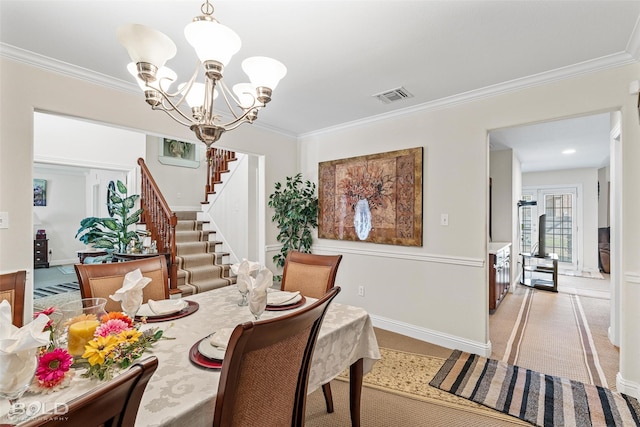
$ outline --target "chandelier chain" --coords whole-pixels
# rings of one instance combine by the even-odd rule
[[[210,0],[206,0],[206,2],[201,5],[201,12],[205,15],[210,16],[212,15],[214,11],[214,7],[213,6],[209,1]]]

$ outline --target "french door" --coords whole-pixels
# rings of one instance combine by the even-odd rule
[[[577,205],[578,189],[574,187],[565,188],[549,188],[529,189],[523,192],[523,199],[528,200],[537,200],[537,206],[526,206],[521,217],[522,244],[523,249],[527,249],[526,245],[537,241],[538,231],[538,217],[546,213],[546,228],[544,232],[546,253],[554,253],[558,255],[558,260],[565,269],[578,270],[578,249],[578,224]]]

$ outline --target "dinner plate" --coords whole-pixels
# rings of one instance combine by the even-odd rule
[[[178,319],[184,317],[191,315],[199,309],[199,305],[197,302],[189,300],[184,300],[188,303],[187,307],[176,313],[165,315],[160,316],[156,315],[153,317],[146,317],[146,323],[152,323],[161,322]],[[142,318],[142,316],[136,315],[136,320],[140,321]]]
[[[281,311],[288,310],[299,307],[305,304],[306,300],[306,299],[302,294],[300,300],[291,304],[285,305],[267,305],[265,309],[267,311]]]
[[[202,340],[201,340],[198,346],[198,350],[200,354],[209,359],[221,362],[224,358],[225,353],[225,349],[222,349],[218,347],[214,346],[210,343],[210,336],[209,336]]]
[[[179,301],[183,303],[181,307],[178,303],[178,300],[167,300],[168,304],[172,311],[170,311],[160,314],[155,313],[151,308],[151,306],[147,303],[142,304],[136,314],[136,316],[141,317],[145,317],[149,318],[154,317],[162,317],[172,315],[181,311],[185,309],[188,305],[185,300]],[[164,301],[155,301],[162,305]]]
[[[209,369],[218,370],[222,368],[222,361],[218,361],[210,359],[204,356],[199,352],[198,348],[202,340],[199,340],[192,346],[189,352],[189,358],[192,363],[198,366]],[[204,340],[208,340],[209,336],[202,339]]]

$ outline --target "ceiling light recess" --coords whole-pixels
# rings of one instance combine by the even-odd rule
[[[145,99],[152,109],[163,111],[179,123],[190,128],[207,147],[217,141],[225,131],[233,130],[244,123],[251,123],[257,119],[258,111],[271,100],[272,92],[287,72],[286,67],[277,60],[260,56],[245,59],[242,63],[242,69],[248,75],[250,82],[237,84],[230,90],[223,80],[223,72],[233,55],[239,51],[241,44],[240,37],[231,29],[219,23],[213,16],[214,7],[207,0],[201,7],[202,16],[197,16],[185,27],[184,35],[200,60],[190,80],[177,86],[174,92],[170,92],[170,87],[177,77],[175,72],[164,66],[166,62],[175,56],[177,49],[173,41],[161,32],[139,24],[125,25],[117,29],[117,37],[127,50],[133,62],[129,67],[130,72],[135,76],[145,95]],[[214,111],[214,101],[219,94],[223,100],[232,116],[230,121],[223,123],[220,114]],[[195,82],[201,67],[204,72],[204,83]]]

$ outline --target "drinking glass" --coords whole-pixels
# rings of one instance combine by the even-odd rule
[[[237,288],[241,295],[241,299],[239,303],[238,302],[238,306],[247,306],[248,304],[247,296],[249,291],[248,286],[246,279],[249,279],[249,277],[243,277],[243,275],[239,275],[237,279]]]
[[[142,305],[143,295],[142,290],[137,291],[129,291],[127,295],[125,295],[121,302],[121,306],[124,312],[130,319],[134,320],[137,312]]]
[[[58,345],[62,346],[66,345],[70,353],[74,356],[80,356],[84,351],[84,346],[89,340],[93,338],[93,333],[99,324],[103,315],[107,314],[105,310],[105,306],[108,301],[104,298],[85,298],[78,300],[72,301],[61,306],[62,318],[61,323],[63,331],[61,332]],[[79,318],[74,321],[79,315],[94,315],[96,319]],[[68,329],[75,325],[71,334]]]
[[[260,316],[262,315],[266,308],[267,302],[267,289],[261,290],[252,289],[249,293],[249,308],[251,312],[254,316],[255,320],[259,320]]]
[[[8,399],[10,404],[10,409],[8,413],[4,418],[11,424],[16,424],[25,419],[28,415],[23,405],[17,405],[18,401],[29,387],[34,377],[38,364],[37,353],[38,347],[19,352],[0,355],[0,364],[3,368],[0,372],[0,398]],[[5,422],[1,418],[0,423]]]

